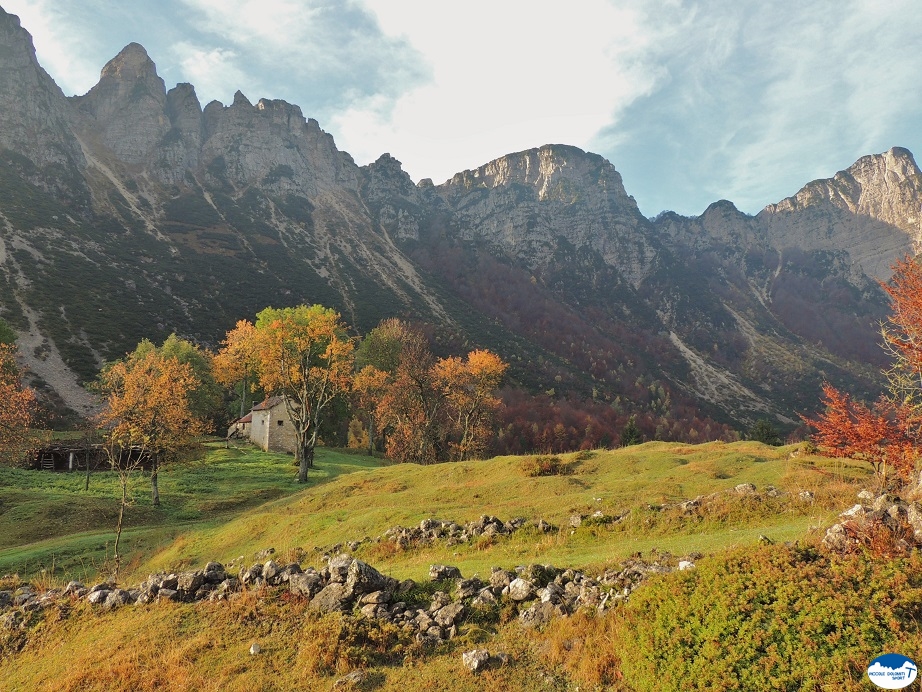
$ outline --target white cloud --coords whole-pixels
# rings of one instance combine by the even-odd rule
[[[85,43],[87,37],[69,29],[67,17],[69,8],[51,0],[4,0],[3,7],[7,12],[18,16],[23,27],[32,35],[39,63],[55,80],[58,85],[68,94],[84,94],[98,81],[102,64],[95,64],[81,49],[81,44]]]
[[[226,104],[231,104],[233,93],[239,89],[246,93],[247,76],[236,64],[238,56],[235,51],[222,48],[204,49],[186,42],[181,42],[173,45],[171,49],[183,75],[194,86],[198,97],[203,106],[214,99]],[[228,85],[235,85],[234,90],[228,93]]]
[[[429,82],[404,93],[392,101],[382,98],[359,100],[332,119],[338,142],[363,163],[388,150],[402,160],[411,176],[443,180],[459,170],[477,165],[511,151],[558,142],[585,146],[600,129],[611,122],[626,105],[651,89],[656,72],[638,60],[650,37],[637,12],[597,0],[566,6],[517,1],[498,3],[479,0],[453,5],[417,0],[395,3],[384,0],[367,0],[386,34],[409,41],[427,60],[433,76]]]

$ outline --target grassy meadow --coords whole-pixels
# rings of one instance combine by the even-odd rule
[[[821,661],[808,656],[812,620],[768,618],[762,630],[775,633],[769,648],[777,669],[797,668],[778,689],[819,689],[832,661],[846,670],[835,677],[836,689],[863,689],[861,662],[880,646],[919,645],[920,613],[902,601],[922,593],[922,579],[908,577],[899,597],[883,593],[906,566],[895,560],[870,567],[857,556],[840,564],[811,547],[861,488],[874,488],[874,478],[863,465],[807,455],[797,446],[774,448],[751,442],[687,445],[653,442],[633,447],[561,455],[556,475],[533,476],[534,458],[514,457],[433,466],[393,465],[359,455],[320,449],[306,485],[297,485],[291,457],[212,443],[200,457],[161,474],[162,507],[150,507],[147,479],[139,476],[135,504],[129,510],[128,567],[120,582],[135,584],[154,571],[199,568],[208,560],[253,562],[255,552],[275,547],[277,561],[303,555],[302,566],[322,567],[321,556],[335,545],[365,539],[353,554],[392,576],[425,582],[431,563],[453,564],[466,576],[537,562],[598,573],[634,554],[667,551],[677,558],[694,554],[698,569],[654,578],[623,606],[603,616],[583,613],[555,621],[539,633],[523,631],[508,608],[490,621],[472,614],[456,639],[429,650],[388,626],[367,627],[341,615],[318,617],[284,594],[248,592],[232,602],[129,607],[90,616],[86,602],[43,612],[21,649],[12,633],[0,638],[0,681],[10,690],[145,690],[330,689],[337,678],[359,667],[368,673],[355,690],[532,690],[761,689],[747,671],[768,653],[713,649],[707,637],[731,637],[719,624],[754,617],[752,603],[770,604],[789,578],[792,604],[808,578],[816,582],[810,606],[839,613],[842,589],[849,589],[852,616],[870,620]],[[90,583],[106,574],[116,508],[116,482],[106,473],[93,474],[88,492],[82,476],[0,469],[0,575],[15,573],[54,587],[74,577]],[[482,537],[468,544],[400,547],[374,539],[393,526],[414,526],[427,517],[465,523],[483,515],[546,521],[559,528],[547,534],[527,528],[507,537]],[[513,664],[475,677],[461,667],[460,653],[477,646],[510,654]],[[732,653],[733,666],[697,686],[687,680],[697,662],[687,646],[698,640],[708,660],[719,661]],[[621,521],[591,520],[571,529],[570,515],[598,512]],[[694,614],[679,645],[668,638],[683,614]],[[708,498],[695,511],[683,511],[677,503],[700,496]],[[758,495],[738,494],[732,489],[741,482],[755,484]],[[664,652],[671,647],[685,653],[678,663]],[[249,656],[252,641],[259,641],[264,654]],[[862,615],[862,599],[877,605]],[[770,485],[783,492],[774,497],[765,491]],[[922,574],[916,559],[908,572]]]

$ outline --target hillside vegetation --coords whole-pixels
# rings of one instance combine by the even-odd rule
[[[273,590],[249,591],[227,602],[134,606],[100,612],[82,601],[33,613],[26,641],[16,630],[0,633],[0,677],[10,690],[159,689],[329,689],[350,670],[363,669],[366,677],[352,689],[553,690],[592,689],[774,689],[819,689],[832,680],[838,689],[862,689],[863,667],[883,650],[918,651],[922,565],[914,558],[883,560],[830,556],[810,547],[859,489],[875,485],[864,467],[803,454],[798,447],[771,448],[755,443],[684,445],[656,442],[629,448],[546,457],[508,457],[438,466],[388,465],[366,458],[322,449],[306,488],[296,485],[290,457],[212,446],[202,458],[171,469],[162,479],[163,508],[146,505],[143,485],[132,512],[131,563],[124,584],[140,582],[149,572],[202,566],[207,560],[249,565],[257,552],[273,547],[280,562],[291,559],[321,568],[325,556],[345,549],[388,575],[417,581],[421,599],[446,585],[426,580],[430,564],[457,565],[465,577],[537,562],[599,574],[638,552],[667,562],[693,558],[696,569],[651,577],[622,605],[601,615],[587,611],[554,620],[539,632],[523,630],[510,608],[467,616],[456,638],[431,647],[394,628],[345,615],[316,615],[304,601]],[[76,576],[90,583],[104,574],[106,520],[116,503],[113,481],[95,473],[89,494],[82,490],[82,477],[2,470],[0,573],[14,571],[50,587]],[[379,537],[394,526],[410,527],[433,517],[465,524],[483,515],[544,521],[556,527],[545,534],[532,525],[510,535],[403,545]],[[475,676],[462,667],[459,654],[477,646],[509,654],[510,664]],[[6,576],[0,588],[13,588],[19,578]],[[257,657],[248,652],[253,641],[263,648]]]

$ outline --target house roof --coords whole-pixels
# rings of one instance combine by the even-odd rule
[[[244,424],[247,423],[251,423],[252,421],[252,412],[245,415],[236,421],[236,423]]]
[[[259,411],[272,409],[282,403],[283,403],[284,399],[282,396],[274,396],[268,398],[259,404],[253,407],[252,411]]]

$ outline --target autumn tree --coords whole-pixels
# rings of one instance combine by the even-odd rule
[[[464,460],[482,456],[493,433],[494,414],[501,404],[495,393],[508,366],[498,356],[487,350],[476,350],[469,353],[466,358],[451,357],[438,361],[434,367],[434,379],[445,398],[456,438],[450,443],[454,460]]]
[[[162,462],[188,444],[189,440],[202,432],[203,426],[192,410],[191,394],[198,384],[192,366],[172,357],[165,357],[155,349],[141,349],[145,352],[114,363],[102,371],[99,377],[99,388],[106,396],[105,407],[98,419],[104,435],[111,468],[118,474],[121,491],[114,554],[117,575],[120,564],[119,544],[126,509],[131,503],[130,480],[147,459],[152,463],[152,500],[154,505],[159,505],[159,491],[156,479],[157,469]]]
[[[805,422],[815,428],[814,440],[822,452],[831,456],[861,459],[871,464],[879,475],[886,478],[887,468],[893,469],[903,480],[908,480],[916,469],[922,438],[922,268],[916,260],[908,258],[894,264],[891,280],[881,284],[891,299],[891,314],[882,328],[883,346],[893,359],[891,367],[884,371],[888,390],[870,407],[837,390],[826,382],[823,387],[823,402],[825,410],[814,419],[803,417]]]
[[[339,314],[333,310],[319,305],[301,306],[281,309],[267,308],[258,313],[255,324],[251,326],[238,324],[233,332],[229,333],[219,357],[230,357],[229,351],[232,347],[252,357],[259,384],[265,392],[283,397],[296,437],[296,460],[299,467],[298,482],[306,482],[309,468],[313,465],[314,450],[317,443],[323,414],[337,398],[348,393],[351,389],[355,342],[349,337]]]
[[[36,398],[34,392],[22,384],[20,369],[16,361],[16,347],[9,343],[0,343],[0,401],[4,402],[0,410],[0,455],[7,463],[20,461],[35,443],[35,438],[32,432],[37,406]]]
[[[362,368],[356,377],[356,386],[363,396],[362,406],[373,405],[378,428],[385,433],[386,455],[397,461],[427,464],[451,459],[462,460],[483,454],[493,434],[493,420],[500,403],[495,394],[507,366],[499,357],[486,350],[474,350],[465,357],[434,358],[424,333],[398,320],[387,320],[369,334],[375,356],[366,360],[374,362]]]
[[[226,414],[223,409],[224,397],[222,388],[216,380],[213,361],[213,356],[210,352],[190,341],[179,337],[175,333],[168,336],[159,347],[146,339],[142,340],[128,358],[135,359],[141,358],[150,352],[156,352],[163,358],[174,359],[191,367],[196,384],[193,390],[189,392],[189,403],[192,414],[205,426],[205,432],[212,432],[219,423],[225,422]]]
[[[391,381],[399,365],[404,342],[409,333],[409,327],[399,319],[391,318],[383,321],[362,340],[356,350],[355,361],[356,374],[353,386],[353,402],[356,412],[364,416],[368,439],[368,454],[373,455],[376,439],[375,410]]]
[[[248,409],[247,405],[248,397],[251,402],[257,383],[257,369],[258,363],[253,323],[241,319],[232,330],[227,333],[221,348],[213,360],[215,377],[220,384],[237,389],[240,397],[239,418],[243,417]]]
[[[445,403],[442,391],[437,385],[433,370],[435,362],[426,337],[419,331],[404,325],[400,337],[400,353],[398,363],[388,379],[383,395],[377,403],[375,417],[380,428],[386,431],[386,456],[398,461],[428,464],[443,460],[447,446],[446,439],[447,424]]]

